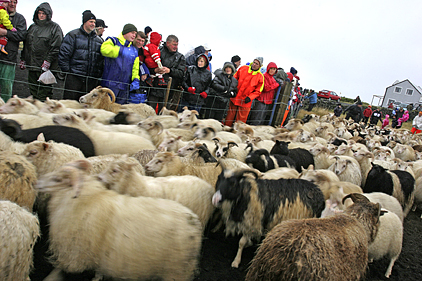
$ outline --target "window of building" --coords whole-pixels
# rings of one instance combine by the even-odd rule
[[[401,87],[395,87],[395,88],[394,92],[397,93],[401,93],[402,89]]]
[[[407,89],[406,91],[406,95],[412,96],[413,94],[413,89]]]

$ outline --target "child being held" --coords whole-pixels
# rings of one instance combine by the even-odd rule
[[[6,9],[7,9],[8,5],[10,2],[10,0],[0,0],[1,5],[0,6],[0,28],[11,30],[11,31],[16,32],[17,30],[13,26],[9,18],[9,15]],[[0,51],[6,54],[8,54],[5,48],[7,44],[8,40],[6,36],[1,36],[0,39]]]
[[[163,67],[161,61],[161,53],[159,49],[159,47],[162,37],[159,33],[155,32],[150,32],[149,37],[148,44],[142,48],[144,48],[144,54],[145,58],[144,61],[147,67],[150,68],[157,68],[157,67],[161,68]],[[153,86],[152,81],[156,76],[159,78],[158,85],[161,86],[166,86],[167,84],[164,79],[161,73],[156,75],[149,75],[151,76],[146,81],[147,84],[152,87]]]

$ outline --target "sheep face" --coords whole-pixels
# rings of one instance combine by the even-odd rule
[[[0,106],[0,113],[3,114],[19,113],[20,112],[25,113],[24,110],[24,108],[29,106],[34,107],[33,105],[28,102],[24,101],[24,100],[19,98],[15,95],[7,101],[4,105]]]
[[[336,175],[339,175],[345,171],[347,167],[347,165],[351,163],[351,161],[349,160],[339,159],[338,158],[334,164],[334,171]]]
[[[284,127],[290,131],[297,129],[302,125],[303,125],[303,121],[301,120],[296,119],[292,119],[290,120],[289,120],[287,124]]]
[[[196,148],[195,142],[191,141],[189,141],[188,144],[178,150],[178,152],[177,152],[180,157],[184,157],[188,155],[193,152]]]
[[[186,107],[185,106],[184,110],[181,115],[179,119],[180,122],[189,121],[194,121],[196,120],[196,116],[200,114],[195,110],[190,110]]]
[[[205,139],[209,138],[210,136],[212,137],[216,136],[214,135],[216,134],[214,129],[209,127],[205,127],[205,128],[198,127],[195,132],[194,134],[194,138]]]
[[[221,207],[221,204],[225,201],[234,201],[247,193],[242,191],[239,185],[239,181],[240,181],[243,175],[234,174],[232,171],[227,170],[223,170],[218,177],[216,184],[216,191],[212,198],[212,202],[215,207]]]
[[[380,175],[380,174],[385,172],[386,170],[386,169],[379,165],[375,164],[372,163],[372,169],[370,170],[368,174],[368,178],[374,178],[378,176],[376,175]]]
[[[251,167],[257,169],[261,172],[266,172],[268,169],[268,162],[269,152],[264,149],[258,149],[260,150],[251,151],[248,155],[245,160],[245,163],[249,165]]]
[[[76,123],[76,118],[77,116],[73,114],[61,114],[53,117],[53,123],[59,125],[67,126],[71,126],[72,124]]]
[[[48,143],[40,141],[35,141],[28,144],[22,154],[31,162],[33,163],[34,162],[36,158],[40,157],[44,152],[49,150],[50,149],[50,145]]]
[[[318,143],[313,146],[313,147],[309,149],[309,152],[314,156],[316,156],[320,154],[323,150],[325,148],[323,144]]]
[[[162,152],[158,153],[157,153],[153,159],[145,165],[145,170],[148,172],[153,173],[157,173],[163,170],[163,169],[166,164],[166,163],[170,162],[173,156],[172,155],[172,154],[164,152],[165,153]]]
[[[118,184],[114,184],[117,183],[131,171],[132,171],[132,167],[136,164],[128,162],[125,158],[123,160],[110,163],[107,168],[102,171],[98,176],[98,180],[104,183],[107,189],[114,190],[118,192],[120,191],[119,188],[124,188],[124,187]]]
[[[227,152],[228,153],[230,148],[234,146],[238,146],[237,144],[233,142],[229,142],[215,141],[216,148],[215,149],[214,154],[215,154],[217,158],[222,158],[227,156]]]
[[[338,148],[334,153],[334,154],[339,155],[343,155],[347,153],[351,148],[352,147],[344,144],[341,144]]]
[[[280,141],[276,140],[276,143],[271,150],[271,154],[275,154],[288,155],[289,153],[288,144],[291,142]]]

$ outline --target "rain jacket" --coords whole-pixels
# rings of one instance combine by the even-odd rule
[[[113,89],[128,90],[131,82],[135,79],[140,79],[139,72],[139,68],[138,49],[130,42],[126,40],[122,34],[117,37],[108,37],[102,45],[101,50],[102,55],[105,56],[105,62],[101,85]],[[138,63],[134,63],[136,59]]]
[[[272,104],[274,99],[274,95],[276,90],[279,86],[274,77],[268,73],[270,68],[275,68],[277,69],[277,65],[273,62],[270,62],[267,66],[266,71],[264,75],[264,87],[262,93],[258,96],[257,100],[265,104]],[[275,75],[277,72],[277,70],[276,71]]]
[[[95,31],[90,32],[89,34],[84,30],[82,24],[79,29],[73,30],[66,34],[60,47],[58,65],[63,72],[67,72],[77,74],[84,76],[90,76],[98,78],[101,77],[104,65],[104,59],[100,51],[103,41],[97,36]]]
[[[363,112],[363,116],[366,117],[370,117],[372,115],[372,111],[371,108],[367,107]]]
[[[196,60],[198,56],[205,53],[205,49],[202,45],[200,46],[199,46],[194,49],[194,53],[186,58],[186,66],[196,65]]]
[[[237,106],[245,107],[250,108],[252,104],[252,102],[245,104],[245,98],[248,97],[252,100],[251,101],[258,97],[261,93],[264,87],[264,76],[259,69],[255,71],[251,70],[252,64],[248,66],[246,65],[240,67],[234,75],[234,79],[235,77],[238,81],[238,93],[235,97],[230,99],[233,104]]]
[[[210,86],[212,81],[212,77],[211,72],[207,69],[209,62],[207,56],[204,54],[202,54],[197,57],[196,61],[196,65],[193,65],[188,67],[185,75],[185,79],[183,83],[183,87],[186,92],[183,93],[183,99],[191,104],[196,105],[205,105],[205,99],[199,94],[202,92],[206,92],[208,96]],[[204,67],[200,68],[197,66],[197,62],[201,56],[204,58],[206,63],[205,63]],[[189,87],[195,87],[195,94],[190,94],[192,93],[187,92]]]
[[[51,64],[50,69],[54,70],[58,70],[58,56],[63,37],[63,32],[59,25],[51,20],[53,12],[48,2],[44,2],[37,7],[34,13],[33,20],[34,23],[30,26],[27,32],[27,36],[24,42],[24,47],[21,56],[21,60],[25,61],[27,65],[38,67],[41,67],[44,61],[48,61]],[[38,11],[43,11],[46,15],[46,20],[38,20]]]

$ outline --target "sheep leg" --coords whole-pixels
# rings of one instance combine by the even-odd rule
[[[234,260],[233,261],[231,266],[235,268],[239,268],[238,267],[241,261],[241,257],[243,250],[243,248],[250,246],[252,244],[249,238],[244,235],[243,235],[240,240],[239,243],[238,251],[236,256]]]
[[[385,277],[389,278],[391,274],[392,268],[394,264],[398,257],[397,255],[396,257],[394,257],[392,258],[385,274]]]
[[[63,281],[64,279],[64,277],[62,273],[62,270],[57,268],[54,268],[50,274],[45,278],[44,277],[43,281]]]
[[[99,281],[103,280],[103,275],[98,273],[97,271],[95,275],[95,277],[90,281]]]

